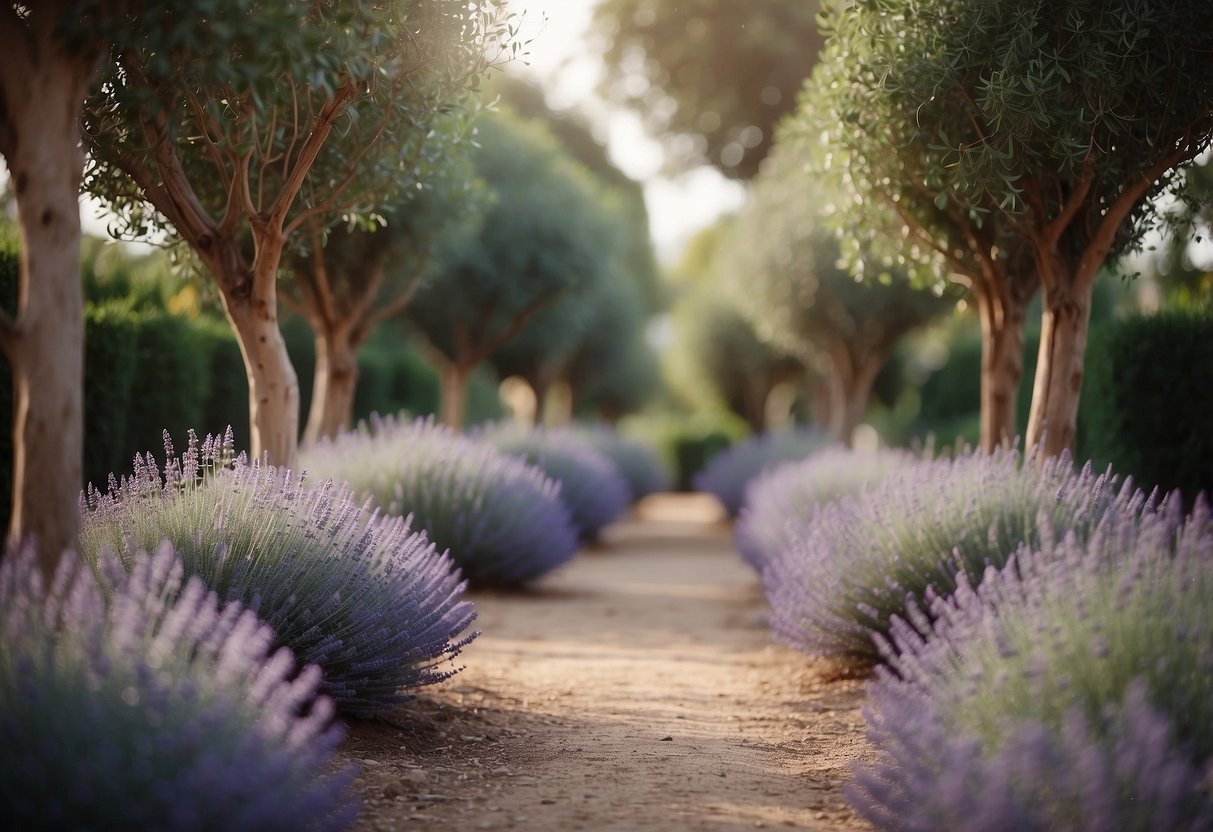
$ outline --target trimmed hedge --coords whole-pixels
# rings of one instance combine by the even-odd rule
[[[1092,331],[1088,353],[1086,386],[1080,412],[1086,431],[1086,452],[1100,464],[1111,464],[1117,471],[1133,476],[1143,488],[1179,489],[1189,505],[1199,491],[1213,492],[1213,315],[1174,310],[1151,316],[1136,316],[1108,322]]]

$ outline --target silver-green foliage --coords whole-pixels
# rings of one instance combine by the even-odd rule
[[[250,830],[334,830],[346,828],[356,813],[346,790],[352,774],[331,767],[340,731],[332,726],[333,703],[316,695],[321,672],[314,665],[297,672],[289,649],[273,651],[274,632],[239,603],[223,604],[196,578],[186,579],[181,561],[167,543],[154,555],[134,553],[128,574],[109,552],[91,570],[73,558],[65,558],[51,587],[44,586],[29,549],[8,555],[0,569],[0,794],[6,828],[29,830],[95,829]]]
[[[349,490],[325,481],[312,488],[288,470],[236,461],[225,469],[222,447],[208,439],[200,450],[191,434],[190,448],[180,461],[172,457],[162,474],[150,456],[139,459],[134,475],[104,494],[90,491],[82,517],[81,552],[94,563],[106,547],[120,553],[129,568],[136,552],[169,540],[180,554],[185,570],[225,600],[240,600],[274,628],[278,644],[287,645],[303,660],[324,670],[322,688],[343,712],[367,716],[410,699],[415,688],[447,679],[456,670],[441,668],[473,637],[461,635],[475,615],[472,605],[462,598],[463,587],[448,558],[403,518],[383,517],[354,502]]]

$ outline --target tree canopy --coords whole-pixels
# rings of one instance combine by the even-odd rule
[[[1028,260],[1046,295],[1028,441],[1053,453],[1072,445],[1093,279],[1106,259],[1135,248],[1158,219],[1154,196],[1184,181],[1175,172],[1207,147],[1213,127],[1213,89],[1207,68],[1213,43],[1213,7],[1201,0],[1162,3],[1143,0],[1012,0],[881,0],[862,3],[836,3],[829,15],[830,52],[804,101],[803,113],[828,131],[833,163],[862,172],[858,190],[866,199],[883,193],[897,211],[907,190],[921,195],[905,224],[924,231],[915,241],[949,256],[966,236],[980,231],[974,246],[989,263]],[[917,223],[929,203],[948,222]]]
[[[949,307],[951,302],[912,286],[903,271],[862,282],[840,260],[838,242],[825,222],[822,205],[828,202],[822,182],[801,163],[796,148],[778,146],[755,181],[750,202],[722,242],[714,264],[720,282],[763,340],[796,356],[825,380],[829,429],[835,438],[846,443],[865,412],[874,379],[903,335]]]
[[[421,290],[409,308],[409,319],[427,341],[444,377],[444,420],[457,425],[461,420],[461,397],[468,373],[525,330],[534,318],[550,306],[586,292],[599,278],[598,271],[611,263],[603,243],[611,237],[599,204],[600,186],[588,172],[565,154],[556,138],[540,123],[503,112],[483,117],[477,127],[478,150],[472,160],[488,192],[488,206],[476,222],[445,239],[434,256],[435,281]],[[573,304],[563,311],[573,318],[563,323],[569,330],[579,330],[591,311],[583,304]],[[537,337],[563,338],[565,332],[541,332]]]
[[[488,43],[508,35],[495,18],[496,0],[413,0],[301,3],[262,0],[237,7],[209,2],[187,14],[148,13],[132,21],[132,30],[116,48],[112,65],[86,106],[83,120],[90,157],[85,184],[117,213],[116,231],[140,237],[156,229],[184,242],[218,283],[226,312],[240,341],[249,380],[252,452],[289,465],[297,442],[298,384],[277,325],[277,280],[282,254],[296,233],[314,223],[324,228],[344,217],[368,217],[393,193],[412,184],[424,160],[432,122],[486,69]]]
[[[818,3],[814,0],[604,0],[595,9],[595,20],[608,73],[606,91],[610,97],[640,108],[653,135],[669,134],[668,148],[682,166],[706,161],[731,178],[751,179],[772,144],[776,122],[794,109],[797,91],[814,66],[822,41],[817,25]]]

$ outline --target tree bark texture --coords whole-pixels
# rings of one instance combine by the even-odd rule
[[[351,424],[356,389],[359,376],[357,349],[348,327],[325,325],[322,321],[313,320],[316,360],[311,402],[303,439],[305,446],[323,439],[334,438]]]
[[[1083,281],[1073,285],[1063,280],[1045,281],[1041,339],[1026,441],[1029,448],[1038,446],[1045,458],[1073,449],[1076,432],[1076,421],[1084,373],[1084,358],[1091,307],[1092,281]]]
[[[0,70],[0,145],[14,183],[21,230],[21,254],[18,303],[15,317],[4,320],[3,343],[12,371],[14,402],[13,425],[13,509],[8,535],[10,545],[33,537],[37,542],[40,568],[50,578],[64,550],[78,547],[79,499],[83,474],[83,294],[80,273],[80,217],[78,200],[83,168],[78,115],[95,70],[95,61],[72,51],[55,37],[52,23],[63,10],[46,9],[24,34],[10,18],[0,19],[0,27],[6,27]]]
[[[458,363],[452,363],[440,368],[441,406],[440,418],[443,424],[457,431],[462,431],[465,422],[467,389],[472,368]]]
[[[980,448],[988,452],[1011,443],[1017,435],[1017,406],[1018,390],[1023,371],[1024,331],[1026,308],[1035,290],[1035,280],[1014,282],[1015,278],[1008,276],[999,287],[975,292],[981,328],[980,433]]]
[[[253,459],[266,458],[271,465],[289,467],[295,464],[298,447],[300,394],[297,377],[278,324],[276,291],[273,276],[267,279],[262,272],[276,274],[281,254],[281,244],[276,248],[262,244],[258,248],[252,281],[219,270],[214,263],[209,264],[220,286],[225,311],[235,333],[244,362],[249,389],[250,455]]]

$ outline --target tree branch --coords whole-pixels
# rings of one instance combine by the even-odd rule
[[[1092,157],[1088,156],[1084,162],[1081,178],[1076,186],[1065,201],[1059,214],[1043,228],[1043,240],[1050,250],[1055,249],[1061,237],[1065,230],[1073,220],[1090,193],[1094,182],[1094,166]]]
[[[230,191],[232,178],[228,172],[221,153],[211,136],[211,121],[206,114],[204,109],[194,93],[187,85],[186,94],[189,105],[193,113],[195,122],[205,142],[207,153],[222,179],[225,187]]]
[[[268,215],[268,221],[270,226],[281,233],[285,224],[285,219],[306,177],[344,107],[354,96],[355,90],[352,82],[339,87],[331,100],[324,105],[313,123],[313,127],[290,171],[275,202]]]
[[[328,325],[334,324],[337,320],[334,296],[328,274],[327,265],[325,258],[322,232],[318,225],[314,223],[309,226],[309,245],[311,256],[311,274],[314,279],[314,294],[319,313]]]
[[[485,360],[520,332],[541,310],[561,297],[566,292],[558,291],[535,299],[521,310],[506,328],[481,343],[479,350],[472,352],[477,364]]]
[[[1169,153],[1165,154],[1136,181],[1127,187],[1107,209],[1091,240],[1084,249],[1074,276],[1075,287],[1085,288],[1092,282],[1106,258],[1121,224],[1135,206],[1167,171],[1184,160],[1191,153],[1188,144],[1179,144]]]

